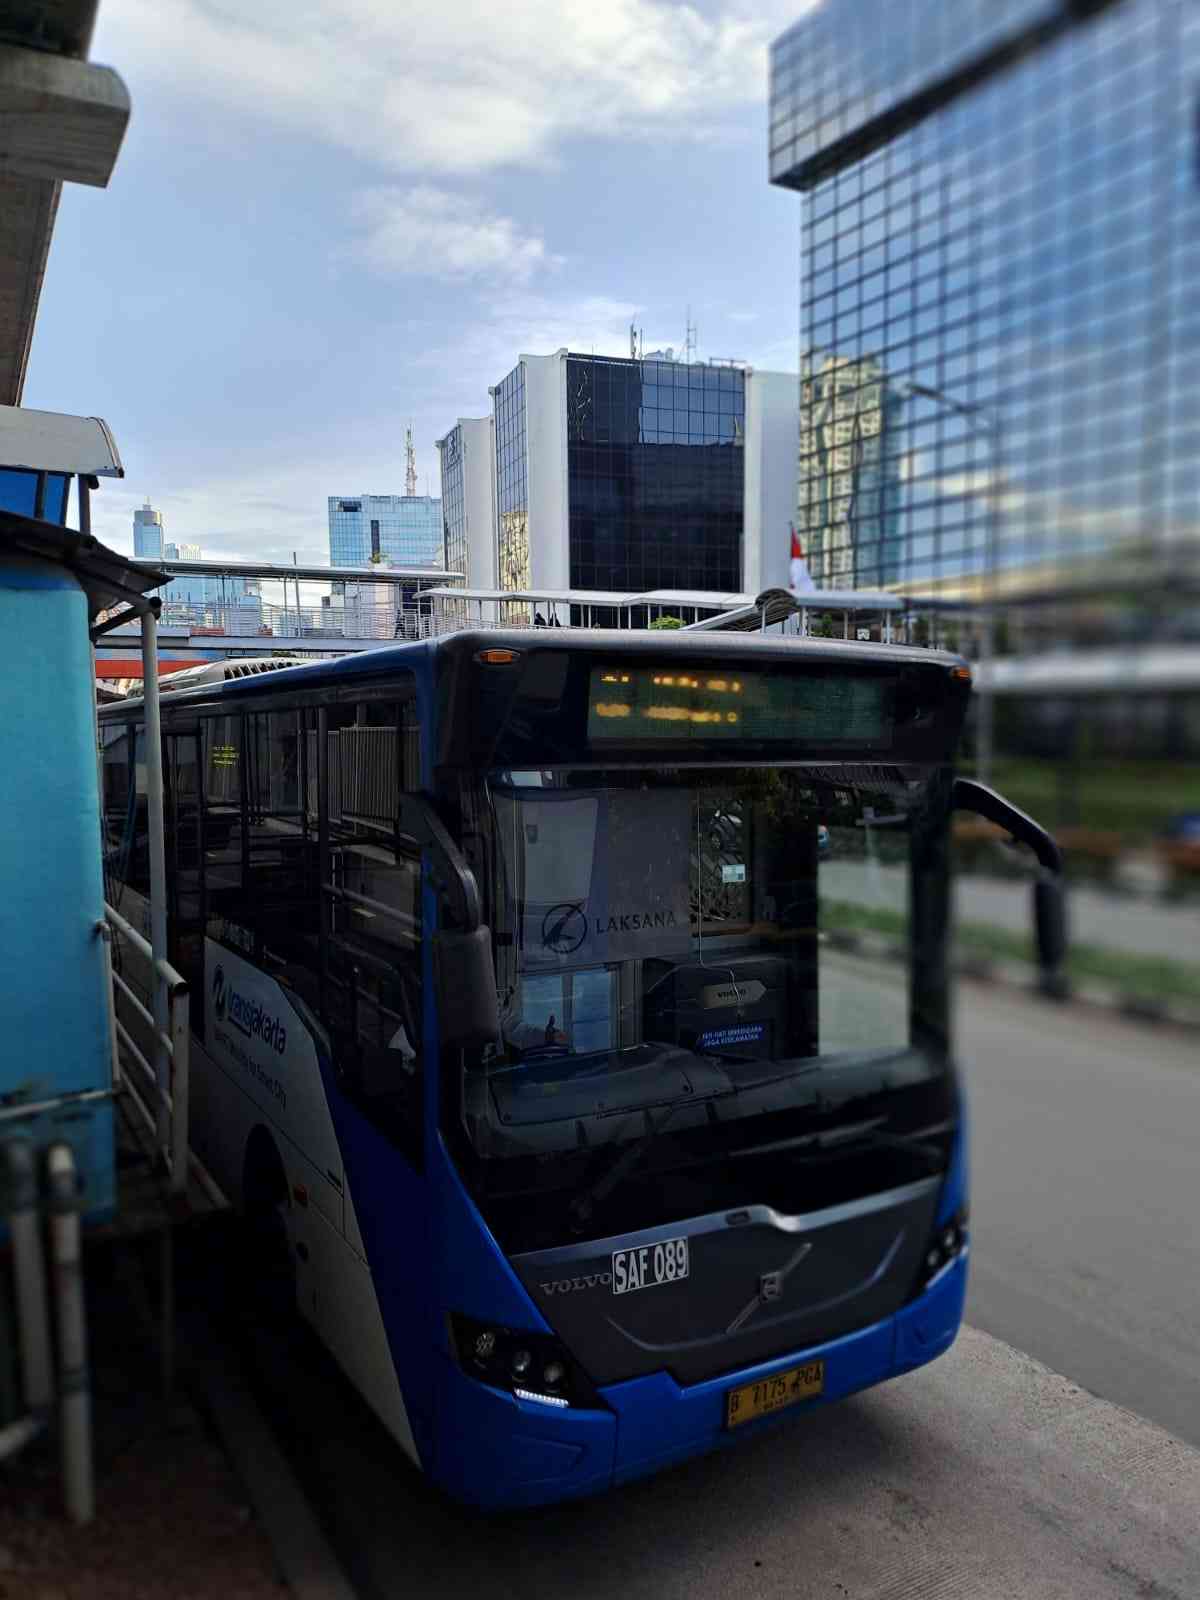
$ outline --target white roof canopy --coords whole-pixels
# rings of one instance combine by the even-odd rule
[[[95,417],[81,417],[4,405],[0,407],[0,467],[32,469],[38,471],[123,478],[124,471],[112,434],[103,420]]]

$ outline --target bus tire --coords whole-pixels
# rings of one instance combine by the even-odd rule
[[[255,1320],[277,1326],[296,1315],[296,1270],[285,1216],[290,1200],[286,1172],[277,1147],[269,1132],[260,1125],[253,1130],[247,1143],[243,1166],[239,1286],[241,1305]]]

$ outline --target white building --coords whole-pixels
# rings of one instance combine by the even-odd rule
[[[547,356],[524,355],[492,393],[493,418],[463,420],[440,442],[448,565],[466,573],[468,589],[581,590],[633,593],[661,589],[740,593],[786,582],[796,498],[799,378],[736,364],[683,363],[657,355],[637,359],[597,357],[561,350]]]

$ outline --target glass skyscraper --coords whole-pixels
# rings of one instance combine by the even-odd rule
[[[142,507],[134,511],[133,520],[134,558],[140,560],[161,560],[164,556],[164,537],[162,512],[154,509],[147,500]]]
[[[443,568],[444,540],[441,499],[428,496],[362,495],[328,497],[330,565],[365,567],[374,556],[383,556],[394,566]]]
[[[811,352],[802,402],[799,513],[821,581],[975,584],[1014,594],[1050,587],[1174,582],[1200,560],[1200,435],[1197,430],[1200,353],[1195,257],[1200,203],[1195,87],[1200,75],[1200,6],[1189,0],[841,0],[825,0],[771,48],[770,179],[803,197],[801,350]]]

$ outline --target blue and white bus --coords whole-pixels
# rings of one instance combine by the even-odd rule
[[[259,1289],[298,1306],[408,1455],[449,1493],[487,1507],[531,1505],[602,1490],[925,1364],[950,1346],[962,1317],[968,1236],[964,1109],[950,1038],[948,823],[955,805],[984,810],[1039,854],[1038,924],[1047,963],[1062,956],[1055,846],[1029,819],[952,771],[971,681],[961,659],[932,650],[747,636],[518,630],[468,633],[163,694],[170,958],[193,984],[192,1131],[200,1155],[243,1212],[260,1257]],[[101,711],[109,866],[128,917],[149,892],[137,776],[140,707],[132,702]],[[843,934],[883,922],[903,956],[890,965],[863,960]]]

